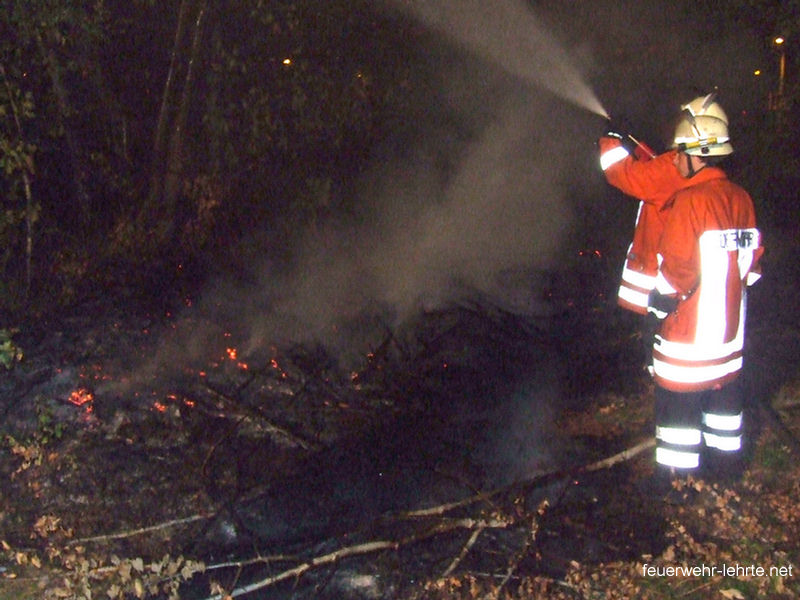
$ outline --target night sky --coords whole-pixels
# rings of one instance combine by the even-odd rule
[[[679,104],[718,86],[722,100],[730,113],[763,108],[767,90],[777,87],[778,54],[769,46],[779,26],[769,11],[743,7],[741,2],[700,2],[696,1],[656,2],[595,0],[591,2],[569,1],[564,2],[509,0],[492,3],[490,9],[482,8],[480,2],[400,0],[411,13],[439,16],[439,25],[454,37],[464,37],[452,21],[476,22],[474,33],[511,63],[542,63],[541,54],[563,53],[582,74],[611,115],[623,114],[663,138],[662,123],[670,118]],[[531,22],[520,23],[519,15],[525,4],[533,7]],[[522,37],[527,31],[532,38],[547,36],[552,39],[543,46]],[[463,45],[476,50],[474,41],[462,41]],[[530,49],[543,51],[537,56],[530,56]],[[753,74],[758,68],[763,72],[759,78]],[[557,71],[545,64],[544,70]],[[663,140],[652,140],[653,146]]]

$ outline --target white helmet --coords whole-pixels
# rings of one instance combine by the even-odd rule
[[[675,132],[674,146],[690,155],[707,156],[722,156],[730,154],[734,151],[728,134],[728,117],[722,108],[715,100],[716,92],[699,97],[682,107],[682,115]]]

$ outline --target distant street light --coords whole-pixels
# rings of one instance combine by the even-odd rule
[[[786,53],[785,50],[785,38],[779,36],[774,39],[775,44],[778,48],[780,53],[779,64],[779,74],[778,97],[780,104],[783,105],[785,74]]]
[[[777,36],[772,39],[772,44],[779,54],[779,67],[777,91],[769,91],[768,96],[768,109],[771,111],[781,112],[786,108],[785,95],[786,59],[786,52],[785,48],[786,40],[783,36]],[[761,72],[755,72],[757,76]]]

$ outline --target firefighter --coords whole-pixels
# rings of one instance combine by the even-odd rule
[[[657,247],[658,270],[654,289],[649,295],[648,310],[661,320],[653,346],[653,370],[655,385],[656,462],[661,473],[696,473],[702,462],[704,475],[738,474],[743,438],[743,390],[739,376],[742,369],[747,288],[760,277],[759,260],[763,251],[752,200],[745,190],[729,180],[719,164],[733,151],[728,132],[729,120],[713,94],[697,98],[684,106],[675,131],[673,161],[686,183],[669,198],[663,232]]]
[[[611,130],[599,139],[600,163],[607,182],[627,195],[639,200],[634,232],[623,266],[617,300],[619,306],[641,315],[647,315],[648,296],[654,288],[658,269],[656,250],[664,225],[664,206],[675,191],[688,185],[688,181],[678,173],[674,161],[678,150],[672,149],[655,157],[645,148],[637,144],[631,152],[626,146],[625,141],[627,136],[616,131],[623,128],[611,125]]]
[[[664,206],[675,191],[689,184],[688,180],[680,175],[675,166],[674,161],[677,150],[672,149],[658,156],[644,144],[638,142],[629,149],[632,136],[617,132],[625,131],[625,127],[610,122],[610,130],[597,141],[600,149],[600,164],[607,182],[625,194],[639,200],[633,236],[624,261],[617,296],[617,305],[644,317],[638,324],[643,366],[652,374],[652,346],[655,333],[658,327],[658,320],[647,310],[649,294],[655,286],[658,264],[656,255],[657,245],[663,230],[665,215]]]

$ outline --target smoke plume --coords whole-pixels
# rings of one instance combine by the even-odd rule
[[[401,115],[406,124],[376,155],[356,190],[358,211],[352,221],[326,224],[304,237],[294,252],[293,266],[254,265],[257,283],[217,282],[201,305],[217,321],[249,338],[249,349],[287,340],[346,344],[356,322],[396,324],[420,309],[430,309],[459,301],[470,294],[515,310],[537,313],[548,309],[540,303],[542,281],[548,271],[569,267],[584,237],[597,236],[598,222],[617,227],[620,245],[631,231],[634,208],[597,206],[604,187],[596,162],[594,142],[602,130],[604,105],[614,114],[626,113],[643,126],[638,135],[657,148],[662,142],[656,135],[680,102],[717,85],[726,90],[740,89],[753,55],[741,49],[746,38],[734,26],[719,26],[720,34],[711,41],[696,3],[663,4],[638,2],[538,3],[535,15],[522,0],[486,3],[469,0],[384,0],[382,7],[415,17],[428,31],[428,60],[413,67],[414,85],[430,91],[410,115]],[[743,58],[735,65],[729,60],[734,43]]]

